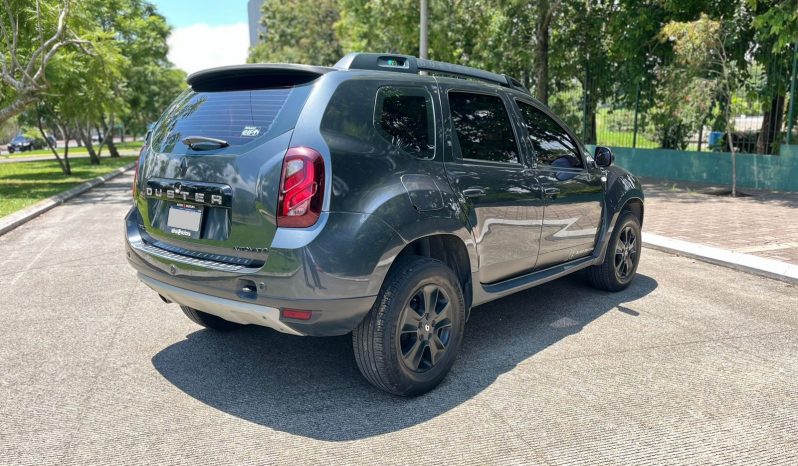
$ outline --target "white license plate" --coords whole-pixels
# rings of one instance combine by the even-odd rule
[[[202,210],[198,208],[175,206],[170,206],[167,222],[167,226],[170,233],[195,239],[199,238],[202,216]]]

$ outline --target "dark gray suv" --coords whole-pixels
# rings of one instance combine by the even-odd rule
[[[191,320],[210,329],[228,330],[252,323],[295,335],[325,336],[352,333],[356,361],[364,376],[374,385],[396,395],[417,395],[430,390],[444,378],[456,359],[470,308],[585,268],[590,283],[604,290],[622,290],[633,280],[640,256],[644,198],[637,178],[612,165],[612,151],[599,146],[592,155],[549,109],[535,100],[519,82],[505,75],[402,55],[348,54],[335,67],[259,64],[210,69],[189,76],[190,89],[180,95],[157,122],[140,157],[133,187],[134,206],[126,217],[127,256],[141,280],[166,301],[177,303]]]

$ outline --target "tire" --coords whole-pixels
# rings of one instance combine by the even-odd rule
[[[389,393],[400,396],[416,396],[430,391],[444,379],[454,363],[462,342],[465,319],[465,305],[461,287],[453,271],[438,260],[416,256],[402,260],[393,267],[383,286],[371,311],[353,332],[353,345],[356,362],[362,374],[374,386]]]
[[[641,230],[639,219],[631,212],[623,211],[614,229],[605,254],[604,262],[599,265],[592,266],[587,269],[587,277],[591,285],[599,289],[616,292],[627,288],[633,280],[639,263],[642,245]]]
[[[228,321],[217,316],[200,311],[187,306],[180,305],[180,308],[187,317],[194,322],[206,328],[218,331],[225,331],[234,330],[243,327],[245,325]]]

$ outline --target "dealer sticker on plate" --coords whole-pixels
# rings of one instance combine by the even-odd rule
[[[198,239],[200,235],[200,231],[202,218],[202,209],[186,204],[178,204],[170,205],[167,221],[167,225],[169,233],[194,239]]]

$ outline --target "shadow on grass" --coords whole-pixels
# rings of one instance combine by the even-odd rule
[[[475,308],[467,325],[463,349],[452,371],[442,385],[426,395],[410,399],[391,396],[368,385],[361,376],[354,362],[350,336],[323,338],[303,338],[281,334],[266,328],[250,327],[229,333],[201,330],[162,350],[152,358],[153,365],[167,380],[192,397],[225,413],[284,432],[327,441],[349,441],[401,430],[438,416],[462,404],[490,386],[498,377],[545,349],[578,332],[605,313],[618,309],[629,319],[639,318],[637,313],[620,304],[641,298],[656,289],[657,281],[639,274],[633,284],[621,293],[604,293],[586,287],[581,276],[572,276]]]

